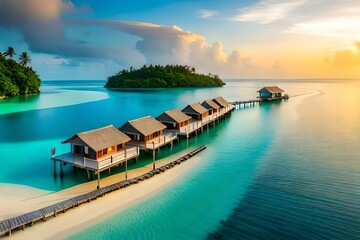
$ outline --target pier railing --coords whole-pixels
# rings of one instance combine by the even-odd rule
[[[152,149],[165,144],[169,142],[170,142],[176,138],[178,138],[177,137],[176,133],[174,136],[172,133],[169,133],[161,135],[160,136],[153,139],[149,141],[147,141],[145,147],[148,149]]]
[[[106,168],[107,168],[120,163],[128,159],[135,157],[139,155],[139,147],[130,147],[132,148],[127,148],[124,150],[114,154],[106,158],[98,160],[96,160],[84,157],[83,160],[83,168],[88,168],[96,170],[100,170]]]

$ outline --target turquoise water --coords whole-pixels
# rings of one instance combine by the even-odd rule
[[[323,81],[288,81],[274,82],[292,96],[289,101],[269,104],[234,111],[231,117],[190,140],[190,148],[205,144],[209,147],[200,154],[202,160],[178,182],[168,187],[163,191],[112,217],[70,237],[72,239],[283,239],[357,239],[360,234],[360,109],[360,83],[356,81]],[[34,96],[32,106],[25,111],[18,105],[31,100],[17,99],[14,106],[0,103],[0,125],[2,132],[0,136],[0,157],[4,168],[0,168],[0,182],[23,184],[49,190],[59,190],[87,180],[85,174],[75,173],[68,167],[63,179],[53,180],[51,163],[48,159],[51,147],[56,146],[58,153],[67,149],[58,143],[76,132],[111,124],[117,126],[130,119],[150,114],[155,116],[168,109],[184,107],[188,103],[220,95],[230,100],[251,99],[255,97],[255,92],[263,86],[274,84],[266,80],[249,82],[244,81],[230,82],[223,88],[197,89],[179,89],[163,91],[131,92],[108,92],[101,88],[101,82],[92,85],[73,82],[48,83],[43,86],[42,92],[55,91],[58,96],[79,90],[83,96],[80,103],[71,99],[59,100],[59,106],[37,107],[44,98]],[[164,148],[159,158],[187,148],[186,141],[182,141],[171,150]],[[151,161],[144,156],[135,167]]]

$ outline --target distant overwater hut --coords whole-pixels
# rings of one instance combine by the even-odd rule
[[[162,113],[162,114],[155,118],[162,123],[167,127],[166,131],[172,132],[176,132],[177,134],[181,134],[186,133],[186,130],[190,123],[190,121],[191,117],[187,115],[178,109],[174,109],[172,110],[166,111]]]
[[[264,87],[258,91],[257,91],[259,94],[258,98],[262,99],[264,101],[271,101],[281,99],[283,98],[282,93],[285,91],[276,86],[266,86]]]
[[[62,164],[70,164],[76,167],[86,169],[88,173],[88,177],[90,178],[90,171],[93,171],[98,177],[98,188],[100,185],[100,173],[105,170],[109,169],[125,162],[126,166],[126,174],[127,172],[127,160],[139,157],[139,147],[127,146],[127,143],[132,139],[111,125],[97,129],[78,133],[77,133],[68,139],[62,142],[63,144],[70,143],[70,152],[50,158],[54,161],[54,173],[56,176],[56,162],[60,162],[60,170],[62,175]]]
[[[213,99],[213,100],[216,104],[220,106],[220,113],[223,114],[224,114],[231,111],[234,107],[231,103],[226,100],[221,96],[219,97]]]

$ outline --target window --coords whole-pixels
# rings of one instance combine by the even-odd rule
[[[90,158],[95,159],[96,159],[96,152],[94,150],[90,149]]]
[[[74,151],[73,149],[74,153],[76,153],[80,154],[81,152],[80,146],[76,145],[72,146],[74,147]]]
[[[117,151],[120,151],[122,148],[122,144],[119,144],[117,147]]]

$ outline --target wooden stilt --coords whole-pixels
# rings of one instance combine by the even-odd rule
[[[100,187],[100,171],[98,170],[97,174],[98,180],[98,184],[97,189],[101,188]]]
[[[127,159],[125,162],[125,178],[127,181],[128,175],[128,168]]]
[[[53,174],[55,178],[56,176],[56,161],[54,160],[53,159],[54,163],[54,173]]]
[[[90,172],[87,168],[87,172],[88,180],[91,180],[90,173]]]
[[[153,169],[155,169],[155,150],[153,150]]]
[[[63,171],[62,162],[58,162],[60,163],[60,176],[63,177]]]

